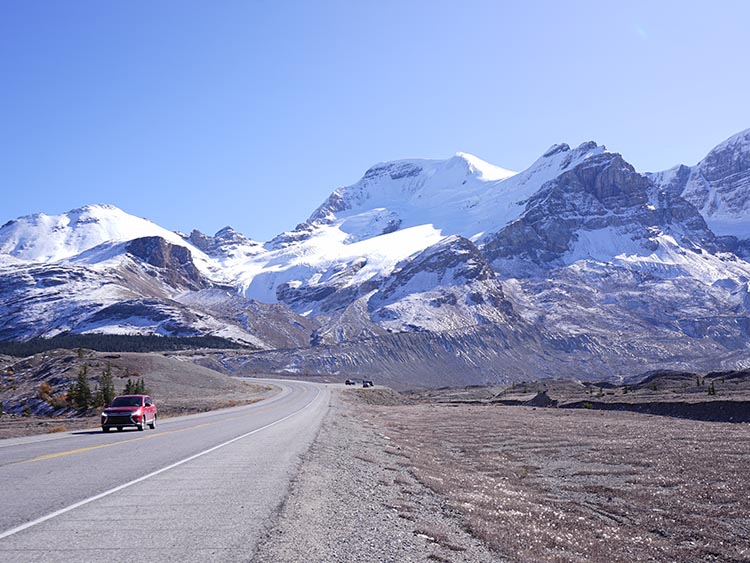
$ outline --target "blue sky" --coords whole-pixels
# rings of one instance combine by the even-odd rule
[[[446,158],[458,151],[470,152],[494,164],[518,171],[528,166],[554,142],[578,144],[591,138],[622,154],[641,171],[662,170],[678,163],[694,164],[723,139],[750,126],[750,75],[747,71],[749,1],[685,2],[540,2],[408,0],[296,1],[274,0],[238,1],[28,1],[0,3],[0,59],[2,124],[0,134],[1,221],[36,212],[58,213],[89,203],[110,203],[171,229],[186,231],[196,228],[210,234],[228,224],[256,240],[266,240],[304,220],[338,186],[352,184],[375,162],[411,157]]]

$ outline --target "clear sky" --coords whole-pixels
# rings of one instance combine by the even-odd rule
[[[694,164],[723,139],[750,126],[750,35],[750,1],[615,1],[388,0],[312,1],[9,0],[0,3],[0,165],[1,221],[36,212],[59,213],[89,203],[110,203],[171,229],[212,233],[228,224],[256,240],[266,240],[302,221],[338,186],[354,183],[375,162],[412,157],[447,158],[459,151],[469,152],[504,168],[524,170],[553,143],[577,144],[592,139],[620,153],[640,171],[662,170],[679,163]]]

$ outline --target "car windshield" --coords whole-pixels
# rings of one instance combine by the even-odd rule
[[[141,406],[142,402],[142,397],[116,397],[112,402],[111,406],[114,407],[139,406]]]

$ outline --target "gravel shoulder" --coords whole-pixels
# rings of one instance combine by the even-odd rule
[[[267,536],[261,543],[253,561],[261,563],[310,562],[360,562],[403,563],[429,561],[460,563],[498,562],[502,560],[466,531],[458,516],[443,498],[419,483],[412,474],[410,463],[393,440],[361,414],[360,403],[347,398],[353,396],[340,388],[332,393],[331,409],[315,442],[302,461],[299,473],[291,485],[290,492]]]

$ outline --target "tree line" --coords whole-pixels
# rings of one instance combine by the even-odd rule
[[[117,395],[112,374],[111,365],[107,364],[96,388],[92,391],[88,379],[88,365],[83,365],[75,381],[69,386],[65,399],[68,406],[82,413],[93,407],[107,407]],[[144,378],[136,379],[128,378],[124,388],[121,394],[151,394],[146,387]]]
[[[84,348],[101,352],[157,352],[187,350],[200,348],[221,349],[257,349],[253,346],[244,345],[216,336],[181,337],[146,335],[73,334],[72,334],[63,334],[48,338],[36,338],[25,341],[0,341],[0,354],[21,357],[25,357],[55,349],[69,349]]]

